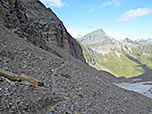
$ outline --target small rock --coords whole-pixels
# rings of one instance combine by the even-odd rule
[[[0,76],[0,82],[3,82],[3,80]]]
[[[51,68],[52,73],[54,70],[53,65]]]
[[[14,104],[10,103],[8,104],[11,106]]]
[[[3,108],[4,107],[0,106],[0,110],[3,110]]]
[[[125,112],[125,110],[123,109],[120,110],[123,112]]]
[[[152,94],[152,86],[148,91]]]
[[[5,90],[8,90],[10,88],[5,88]]]
[[[127,101],[127,97],[125,97],[124,100]]]
[[[68,74],[61,74],[61,76],[66,78],[70,78],[70,75]]]
[[[7,96],[10,96],[14,94],[9,92],[5,95]]]

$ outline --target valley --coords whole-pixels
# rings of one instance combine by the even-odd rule
[[[152,69],[152,39],[146,40],[142,40],[133,41],[128,38],[127,38],[120,42],[111,37],[107,35],[106,34],[102,29],[98,29],[98,30],[92,32],[82,37],[77,39],[81,44],[85,58],[87,63],[98,70],[103,70],[107,71],[111,73],[117,77],[125,77],[127,78],[137,76],[146,72]]]

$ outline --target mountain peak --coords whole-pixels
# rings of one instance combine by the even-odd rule
[[[95,31],[99,31],[104,32],[102,28],[100,28]]]
[[[85,45],[96,44],[94,45],[99,44],[103,44],[103,42],[107,42],[107,43],[112,41],[115,40],[111,37],[107,35],[106,34],[101,28],[99,29],[98,29],[92,32],[87,34],[84,36],[80,38],[79,39],[80,42]]]
[[[104,33],[103,29],[100,28],[96,30],[88,34],[96,33],[94,34],[105,34],[105,31]]]
[[[147,43],[152,41],[152,38],[144,39],[141,38],[141,39],[136,40],[136,42],[143,43]]]
[[[127,37],[127,38],[124,39],[124,41],[133,41]]]
[[[133,43],[135,43],[135,42],[128,38],[126,38],[121,42]]]
[[[76,38],[80,38],[83,37],[83,36],[79,34],[79,35],[76,36]]]

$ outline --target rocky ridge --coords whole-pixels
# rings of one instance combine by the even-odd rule
[[[82,50],[79,44],[76,40],[72,38],[70,34],[68,33],[63,24],[50,8],[46,8],[39,0],[1,0],[0,3],[0,24],[4,25],[6,27],[22,38],[45,50],[49,51],[49,50],[53,51],[53,49],[50,49],[48,45],[46,45],[50,43],[55,45],[63,49],[79,60],[84,61],[84,56],[83,58]],[[58,54],[54,52],[56,55],[60,55]]]

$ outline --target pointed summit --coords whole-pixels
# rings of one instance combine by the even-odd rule
[[[80,42],[85,45],[101,45],[104,43],[102,42],[107,43],[114,42],[115,40],[111,37],[107,35],[106,34],[101,28],[99,29],[87,34],[79,39]]]
[[[101,29],[98,29],[92,32],[85,35],[84,37],[91,35],[102,36],[106,36],[105,31],[104,33],[103,29],[99,28]]]
[[[96,30],[90,33],[97,32],[105,33],[102,28],[100,28]]]
[[[122,45],[133,46],[139,45],[139,43],[128,38],[125,38],[121,43]]]
[[[123,42],[134,43],[134,41],[130,40],[132,39],[126,38],[121,42]]]
[[[83,37],[83,36],[79,34],[79,35],[76,36],[77,39]]]

